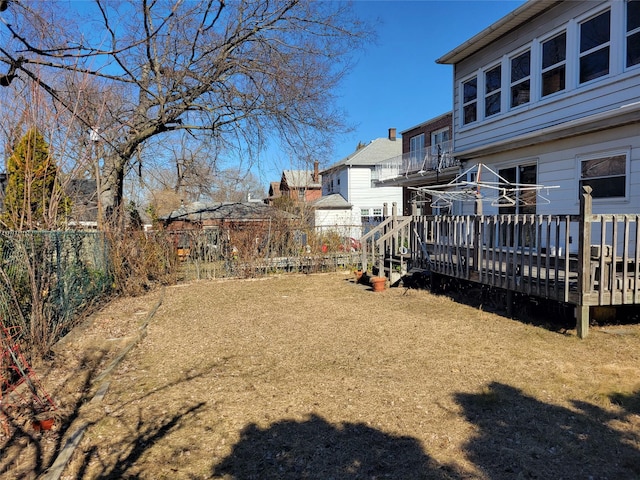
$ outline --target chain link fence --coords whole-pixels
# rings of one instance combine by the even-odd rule
[[[0,236],[0,320],[6,327],[17,327],[21,337],[27,339],[26,343],[45,350],[72,328],[80,314],[109,292],[113,283],[107,241],[102,233],[94,232],[42,231],[19,232],[1,231]]]
[[[219,229],[143,232],[118,240],[110,239],[100,232],[47,231],[16,232],[0,230],[0,324],[19,332],[19,340],[45,354],[57,340],[68,332],[89,308],[115,291],[137,294],[142,293],[131,289],[128,280],[144,286],[148,284],[235,277],[246,278],[276,273],[295,272],[307,273],[358,268],[361,264],[359,240],[316,229],[274,228],[265,226],[230,230]]]

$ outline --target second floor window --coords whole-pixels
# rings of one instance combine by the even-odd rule
[[[436,155],[439,153],[444,153],[447,148],[447,143],[450,139],[450,135],[449,128],[445,128],[440,130],[431,132],[431,154]]]
[[[418,157],[421,155],[421,151],[424,149],[425,143],[425,137],[423,132],[410,138],[410,149],[411,157]]]
[[[626,67],[629,67],[640,64],[640,0],[628,0],[626,7]]]
[[[501,109],[501,72],[502,70],[500,64],[485,73],[485,118],[499,113]]]
[[[608,74],[609,70],[610,44],[610,10],[586,21],[580,25],[580,48],[579,71],[580,84]]]
[[[542,97],[546,96],[556,92],[564,90],[566,86],[566,33],[562,33],[542,44]]]
[[[463,83],[462,87],[463,91],[463,124],[465,125],[473,122],[477,120],[477,77],[474,77]]]
[[[511,64],[511,99],[510,104],[511,108],[528,103],[530,100],[530,65],[531,55],[529,50],[511,59],[510,66]]]

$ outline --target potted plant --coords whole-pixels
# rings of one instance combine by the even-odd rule
[[[374,292],[379,292],[384,290],[385,289],[386,281],[387,281],[386,277],[382,276],[378,276],[374,277],[371,277],[370,282],[372,286]]]

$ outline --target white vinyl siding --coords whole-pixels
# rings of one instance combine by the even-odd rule
[[[461,152],[487,144],[506,140],[538,130],[613,110],[640,102],[640,64],[630,67],[626,66],[630,55],[628,46],[630,35],[637,33],[640,42],[640,20],[636,2],[613,1],[609,2],[561,2],[551,10],[495,41],[489,46],[455,65],[456,85],[454,101],[454,123],[456,127],[454,146],[455,152]],[[610,13],[611,39],[584,51],[585,55],[604,49],[609,51],[609,73],[580,84],[580,38],[581,26],[596,18]],[[502,66],[503,90],[508,87],[511,91],[504,93],[501,112],[485,118],[484,73],[495,66],[498,59]],[[513,75],[512,62],[526,52],[530,52],[529,97],[528,102],[517,105],[520,101],[526,102],[527,85],[518,88],[518,76],[522,74],[522,82],[527,81],[526,71]],[[464,94],[464,87],[472,80],[483,95],[476,99]],[[471,107],[481,115],[472,119],[466,114]],[[521,92],[521,100],[513,100]]]

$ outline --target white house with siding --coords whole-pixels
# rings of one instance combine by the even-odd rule
[[[540,192],[545,195],[533,202],[531,198],[515,198],[514,204],[509,206],[496,202],[483,205],[483,214],[502,213],[574,214],[579,212],[579,192],[582,184],[593,187],[593,213],[637,213],[640,209],[640,0],[572,1],[531,0],[437,60],[440,64],[451,64],[454,70],[453,154],[469,172],[469,179],[474,180],[473,165],[484,164],[511,182],[532,183],[559,187]],[[459,205],[459,213],[472,213],[474,207],[472,202]],[[572,232],[567,248],[574,250],[578,232]]]
[[[366,226],[378,222],[383,213],[383,205],[387,203],[390,213],[393,202],[397,203],[399,209],[402,204],[402,187],[392,186],[376,186],[376,165],[402,154],[402,142],[396,138],[396,128],[390,128],[387,138],[378,138],[365,145],[361,145],[352,153],[338,162],[321,172],[323,197],[338,194],[352,206],[352,218],[358,219],[358,225]]]
[[[339,194],[331,194],[320,198],[311,204],[314,213],[313,218],[313,225],[318,233],[331,231],[336,232],[342,237],[346,237],[359,238],[361,234],[361,219],[358,212]]]

